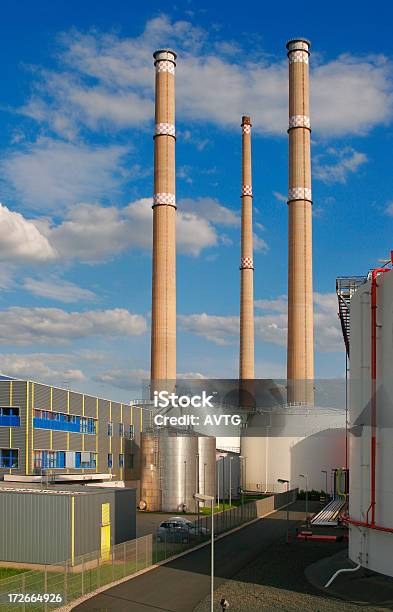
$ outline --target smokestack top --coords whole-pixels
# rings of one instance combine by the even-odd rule
[[[241,126],[246,125],[252,125],[250,116],[242,116],[242,121]]]
[[[175,61],[177,57],[177,55],[173,50],[169,49],[157,49],[153,54],[153,56],[156,62],[159,61],[170,61],[174,63],[175,65]]]
[[[286,44],[286,48],[288,49],[288,52],[299,50],[305,51],[309,52],[309,49],[311,45],[311,41],[303,37],[296,37],[298,38],[293,38],[289,40]]]

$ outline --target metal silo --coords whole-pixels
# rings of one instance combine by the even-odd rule
[[[198,456],[197,460],[199,468],[199,493],[206,495],[215,496],[216,486],[216,438],[209,436],[198,436]]]
[[[194,433],[176,432],[161,429],[159,437],[161,473],[161,479],[162,501],[161,510],[169,512],[177,512],[185,510],[190,511],[195,511],[196,506],[193,496],[197,490],[197,466],[198,438]]]
[[[159,458],[160,454],[159,443],[159,434],[156,432],[147,433],[145,432],[141,434],[141,497],[139,507],[144,510],[153,511],[159,511],[161,507],[160,472]]]

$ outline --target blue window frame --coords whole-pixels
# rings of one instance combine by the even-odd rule
[[[129,438],[130,440],[134,440],[135,436],[135,427],[132,423],[129,427]]]
[[[123,468],[124,466],[124,453],[120,453],[119,456],[119,468]]]
[[[34,452],[33,459],[33,463],[34,469],[40,470],[45,469],[65,469],[65,452],[63,451],[39,450]]]
[[[113,466],[113,455],[112,453],[108,453],[108,468],[112,468]]]
[[[18,449],[0,449],[0,468],[18,468],[19,464],[19,453]]]
[[[119,423],[119,435],[120,437],[124,437],[124,425],[123,423]]]
[[[108,436],[113,436],[113,424],[112,422],[108,422],[107,430]]]
[[[0,409],[0,426],[11,427],[19,427],[20,425],[19,407],[3,406]]]
[[[36,409],[34,412],[34,419],[33,423],[35,428],[55,430],[89,434],[95,435],[97,429],[96,424],[96,420],[92,418],[49,411]]]

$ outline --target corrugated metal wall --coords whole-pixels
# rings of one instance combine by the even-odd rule
[[[114,543],[117,544],[136,538],[136,489],[118,489],[115,493]]]
[[[88,552],[100,551],[101,539],[101,530],[102,504],[106,503],[110,503],[111,545],[114,545],[115,520],[114,503],[115,499],[113,490],[110,490],[88,495],[80,495],[75,497],[75,557],[79,556]]]
[[[69,546],[69,507],[71,496],[56,494],[22,493],[0,491],[0,560],[5,561],[47,564],[65,560],[70,557]]]

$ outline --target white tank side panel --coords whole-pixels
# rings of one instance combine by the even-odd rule
[[[358,289],[351,301],[350,390],[350,421],[352,432],[350,439],[350,496],[349,511],[350,517],[356,520],[364,520],[371,501],[371,426],[371,326],[370,303],[371,281]],[[376,503],[375,510],[376,524],[393,529],[393,480],[392,476],[393,454],[393,378],[392,374],[393,350],[393,272],[388,272],[378,277],[377,300],[377,440],[376,467]],[[393,535],[385,532],[351,526],[349,534],[349,556],[353,561],[358,562],[372,570],[393,576]]]

